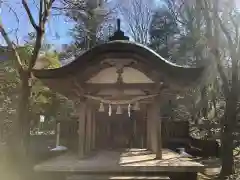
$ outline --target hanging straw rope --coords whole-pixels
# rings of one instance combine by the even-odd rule
[[[155,97],[159,95],[160,95],[160,93],[158,94],[149,95],[143,96],[139,96],[135,98],[133,98],[129,100],[108,100],[101,97],[94,96],[88,95],[81,95],[84,97],[92,100],[99,101],[106,104],[118,105],[122,105],[131,104],[138,101],[144,100],[150,98]]]

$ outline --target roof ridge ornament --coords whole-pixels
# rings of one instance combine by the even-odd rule
[[[129,40],[129,37],[124,35],[124,33],[125,32],[121,31],[121,22],[119,18],[117,20],[117,29],[114,33],[114,35],[109,37],[109,41],[120,40]]]
[[[121,23],[120,19],[117,19],[117,31],[121,31]]]

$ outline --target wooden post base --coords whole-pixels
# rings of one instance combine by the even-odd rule
[[[162,151],[161,151],[157,153],[156,154],[156,158],[154,159],[161,160],[162,158]]]

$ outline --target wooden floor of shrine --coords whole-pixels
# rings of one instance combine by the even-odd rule
[[[67,153],[38,164],[33,169],[38,172],[55,172],[88,173],[105,173],[128,172],[201,172],[205,169],[203,165],[188,158],[181,157],[179,154],[167,149],[163,149],[163,158],[160,160],[155,159],[155,155],[150,151],[143,149],[129,149],[121,151],[112,151],[108,150],[95,152],[88,157],[84,159],[79,159],[76,154]]]

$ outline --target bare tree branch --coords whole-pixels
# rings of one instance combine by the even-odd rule
[[[52,6],[55,1],[56,0],[50,0],[48,7],[49,5],[48,9],[50,7],[52,7]]]
[[[10,50],[11,49],[13,51],[15,58],[16,56],[17,63],[17,67],[19,71],[22,71],[23,69],[23,65],[21,61],[21,59],[16,49],[16,48],[13,43],[10,39],[7,33],[4,28],[2,23],[0,19],[0,32],[7,44]]]
[[[50,0],[49,5],[47,2],[49,0],[45,0],[45,4],[46,2],[44,12],[43,19],[42,21],[44,22],[42,22],[44,26],[45,24],[48,19],[50,12],[51,6],[52,8],[52,2],[53,4],[54,0]]]
[[[217,19],[218,17],[218,8],[216,7],[213,8],[214,13],[213,16],[213,22],[209,14],[211,11],[212,13],[212,9],[210,6],[209,1],[205,0],[203,2],[204,4],[203,15],[207,24],[206,37],[208,41],[208,45],[212,54],[214,55],[214,58],[216,62],[217,68],[218,71],[223,83],[223,90],[226,98],[229,92],[229,83],[226,74],[225,74],[223,66],[221,62],[221,54],[218,48],[219,46],[218,37],[219,39],[219,31]],[[212,30],[212,29],[214,29],[214,36]]]
[[[233,51],[234,49],[234,44],[231,36],[229,32],[223,23],[223,22],[218,15],[216,18],[217,19],[222,31],[223,31],[224,34],[227,40],[230,50]],[[235,52],[236,54],[236,51]]]
[[[27,3],[26,0],[22,0],[22,3],[25,9],[31,23],[35,30],[38,31],[39,29],[39,28],[36,23],[29,8]]]
[[[129,32],[135,41],[140,43],[143,44],[147,44],[148,40],[148,31],[151,20],[151,15],[152,17],[151,11],[152,13],[151,8],[149,3],[151,3],[151,1],[149,2],[147,2],[143,0],[132,0],[128,2],[130,4],[121,4],[119,9],[121,14],[122,14],[124,19],[126,22],[129,29]]]
[[[238,77],[238,58],[239,52],[237,51],[238,49],[238,42],[233,42],[230,32],[228,31],[226,27],[223,23],[219,16],[215,18],[218,20],[218,21],[222,31],[224,34],[227,40],[229,48],[232,65],[231,66],[232,76],[231,81],[232,79],[232,88],[233,90],[233,86],[238,86],[239,82]],[[237,36],[238,34],[239,28],[237,24],[234,22],[233,18],[230,18],[235,28],[234,28],[236,32],[234,32]],[[240,37],[236,37],[237,39]],[[229,16],[231,16],[230,14]]]
[[[39,17],[39,22],[40,32],[42,29],[41,30],[42,26],[42,22],[43,10],[43,0],[40,0],[39,3],[39,10],[38,17],[39,15],[38,19]]]
[[[43,38],[45,31],[45,26],[46,22],[48,19],[50,12],[50,10],[54,1],[55,0],[50,0],[49,4],[48,2],[44,0],[40,0],[39,17],[39,23],[38,27],[40,27],[40,29],[36,31],[37,33],[36,37],[36,41],[34,47],[33,53],[29,63],[28,72],[31,72],[37,60],[37,58],[39,54],[42,44]],[[44,3],[46,4],[43,4]]]
[[[217,63],[217,68],[220,76],[223,82],[223,88],[225,96],[228,94],[229,90],[228,86],[229,84],[229,82],[225,73],[223,69],[223,66],[221,62],[221,55],[218,49],[216,48],[212,48],[211,51],[214,56],[214,57],[217,62],[216,65]]]
[[[239,26],[235,20],[232,15],[230,15],[230,19],[234,27],[235,33],[235,45],[238,46],[239,44],[238,45],[239,41]]]
[[[11,34],[9,33],[14,32],[14,35],[16,38],[17,45],[19,41],[17,35],[17,34],[19,30],[19,25],[20,21],[17,14],[16,10],[11,7],[8,3],[4,3],[4,7],[5,5],[9,10],[9,12],[12,12],[17,22],[16,25],[17,23],[17,27],[16,28],[11,30],[11,32],[7,32],[7,34]]]
[[[173,16],[176,22],[180,23],[182,25],[187,25],[187,23],[182,19],[181,19],[183,15],[182,14],[182,8],[185,7],[186,7],[186,2],[185,0],[181,0],[176,2],[175,0],[165,0],[166,4],[167,4],[168,8]]]

